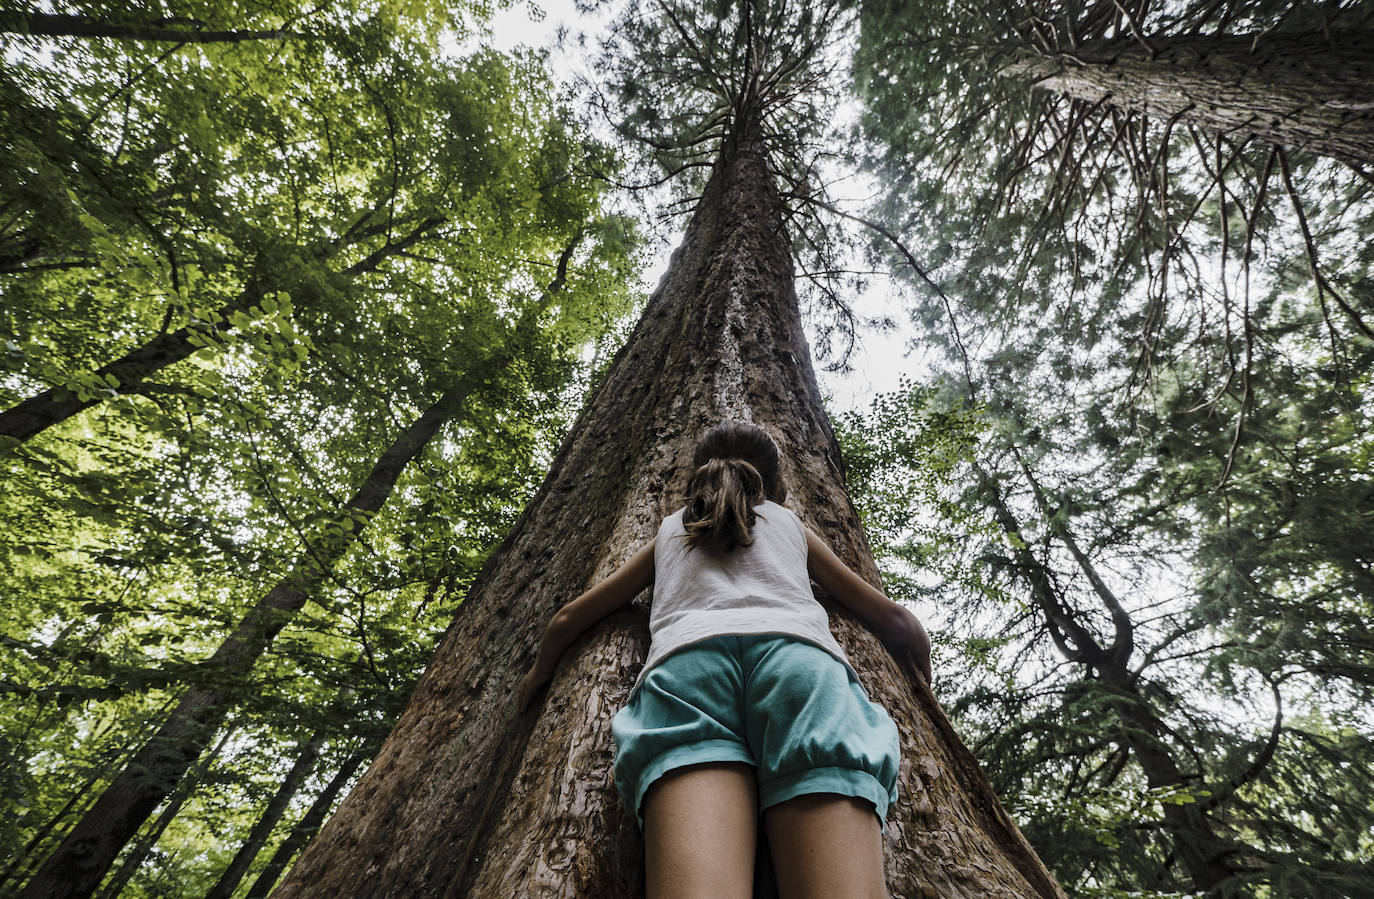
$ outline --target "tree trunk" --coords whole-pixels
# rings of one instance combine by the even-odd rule
[[[196,786],[210,768],[234,732],[232,727],[226,729],[212,751],[196,766],[196,770],[183,779],[169,801],[146,834],[140,839],[126,856],[101,893],[100,899],[116,899],[141,867],[167,827],[193,793]]]
[[[313,768],[325,741],[327,731],[317,730],[302,746],[294,764],[222,876],[206,894],[206,899],[229,899],[272,833],[293,797]]]
[[[300,820],[292,828],[248,891],[246,899],[265,899],[286,866],[305,842],[317,832],[327,816],[339,794],[360,766],[371,757],[372,751],[378,747],[372,743],[369,749],[361,749],[350,756]]]
[[[723,149],[672,266],[554,460],[550,475],[474,585],[391,735],[362,779],[276,891],[273,897],[630,897],[643,895],[642,841],[612,786],[610,717],[623,705],[647,651],[646,595],[599,625],[567,651],[542,704],[518,715],[513,695],[553,611],[628,558],[681,502],[695,438],[721,419],[750,420],[768,429],[783,450],[792,507],[871,582],[878,578],[857,517],[845,493],[839,451],[821,402],[800,320],[781,202],[754,130],[739,125]],[[890,711],[903,736],[900,796],[885,835],[889,885],[895,896],[1015,897],[1063,895],[997,802],[987,781],[919,677],[898,667],[873,636],[832,608],[832,626],[872,697]]]
[[[1031,587],[1031,598],[1044,617],[1045,627],[1062,655],[1082,668],[1082,681],[1103,688],[1111,694],[1110,705],[1122,719],[1122,729],[1109,737],[1132,754],[1151,789],[1204,786],[1200,776],[1188,776],[1180,769],[1166,741],[1168,729],[1143,694],[1138,681],[1129,668],[1134,626],[1113,596],[1109,608],[1117,635],[1115,643],[1105,648],[1060,595],[1053,576],[1031,551],[1023,526],[1008,505],[994,477],[977,468],[982,485],[990,499],[994,515],[1012,547],[1018,567]],[[1163,816],[1173,849],[1196,890],[1210,891],[1235,874],[1231,861],[1232,846],[1217,833],[1214,823],[1197,803],[1179,805],[1166,803]],[[1078,558],[1086,576],[1098,584],[1102,582],[1071,538],[1062,522],[1054,522],[1031,471],[1022,462],[1022,469],[1033,488],[1051,530]]]
[[[1374,166],[1374,44],[1374,30],[1244,35],[1130,38],[1087,42],[1059,55],[1020,50],[1002,73],[1034,79],[1036,85],[1091,103],[1103,103],[1163,120],[1175,119],[1213,131],[1325,155],[1369,171]]]
[[[333,523],[321,529],[319,537],[300,554],[293,567],[246,615],[203,667],[203,682],[188,689],[165,723],[112,782],[20,894],[21,899],[72,899],[91,896],[118,854],[149,814],[172,790],[214,737],[232,703],[232,689],[319,585],[330,568],[349,549],[391,493],[404,468],[464,405],[467,393],[465,384],[448,392],[400,435],[396,442],[384,452],[355,495]]]

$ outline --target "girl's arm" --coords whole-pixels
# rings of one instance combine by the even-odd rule
[[[889,648],[902,652],[909,652],[915,665],[927,682],[931,683],[930,640],[919,620],[906,608],[893,601],[849,569],[820,537],[807,527],[808,572],[829,594],[860,618]]]
[[[650,540],[615,572],[557,611],[545,629],[534,664],[521,682],[519,690],[519,709],[527,708],[538,689],[551,679],[555,667],[562,654],[586,629],[609,613],[626,605],[654,581],[654,541]]]

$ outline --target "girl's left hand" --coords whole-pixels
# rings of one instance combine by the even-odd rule
[[[550,679],[549,675],[543,674],[536,669],[532,667],[523,678],[518,689],[518,711],[523,712],[528,708],[538,690]]]

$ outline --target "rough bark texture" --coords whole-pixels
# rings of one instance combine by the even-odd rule
[[[323,528],[319,541],[302,552],[289,572],[248,611],[203,667],[204,681],[186,691],[168,718],[115,778],[20,893],[20,899],[82,899],[92,895],[127,842],[179,782],[217,734],[233,702],[232,686],[250,670],[280,631],[303,606],[331,568],[357,540],[370,518],[384,505],[406,465],[428,444],[442,426],[460,411],[469,393],[466,384],[450,390],[405,430],[381,456],[332,527]]]
[[[519,716],[513,694],[551,614],[650,540],[662,518],[681,504],[695,436],[724,418],[751,420],[769,430],[783,449],[792,507],[867,579],[877,580],[866,542],[845,490],[837,444],[823,409],[797,310],[794,273],[778,195],[758,147],[738,138],[727,144],[666,277],[561,449],[543,486],[476,582],[380,755],[272,896],[277,897],[631,897],[643,894],[642,842],[613,789],[610,720],[626,699],[647,651],[647,595],[597,627],[567,651],[543,702]],[[998,804],[989,785],[924,686],[897,665],[875,639],[844,616],[832,613],[832,625],[873,698],[889,710],[903,735],[900,798],[887,824],[888,883],[895,896],[1014,897],[1063,895]]]
[[[1374,30],[1320,33],[1170,37],[1130,38],[1085,43],[1057,56],[1023,50],[1003,72],[1035,79],[1038,86],[1093,103],[1101,102],[1164,120],[1175,119],[1211,130],[1329,156],[1368,170],[1374,166]]]

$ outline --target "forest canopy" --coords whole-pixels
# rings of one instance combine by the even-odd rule
[[[545,51],[493,49],[490,5],[7,4],[0,12],[0,585],[0,896],[32,895],[49,872],[78,864],[97,896],[264,897],[378,751],[486,559],[509,533],[644,303],[651,235],[690,212],[746,98],[763,97],[755,126],[783,200],[812,344],[837,371],[883,328],[909,335],[900,384],[852,410],[830,403],[847,479],[888,591],[935,625],[935,694],[1037,853],[1071,896],[1374,897],[1374,408],[1374,7],[1366,2],[802,2],[630,3],[587,13],[582,77],[557,76]]]

